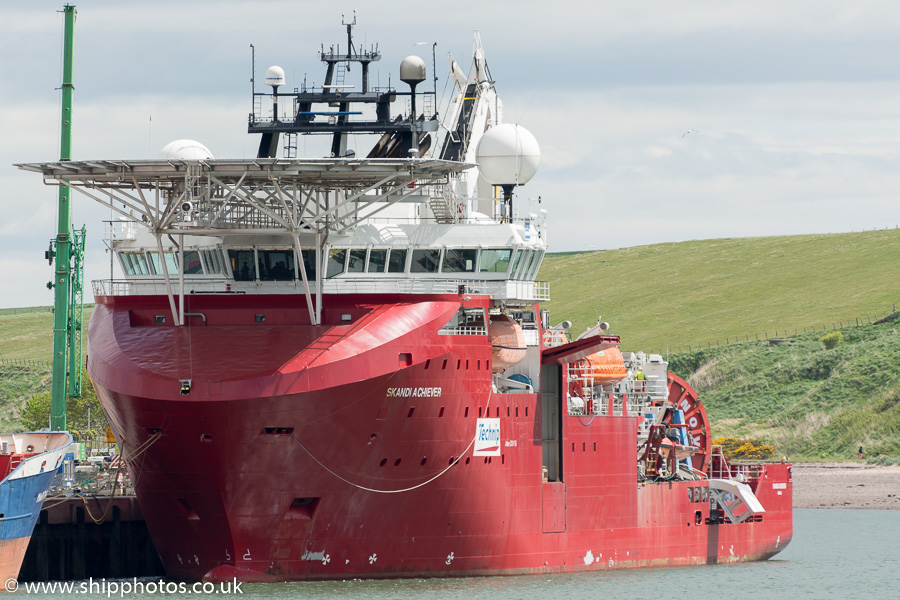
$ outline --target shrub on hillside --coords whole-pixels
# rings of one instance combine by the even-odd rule
[[[721,446],[725,457],[730,460],[765,460],[771,458],[774,453],[774,446],[762,444],[756,440],[743,438],[721,437],[713,440],[713,444]]]
[[[843,334],[839,331],[834,331],[822,337],[818,340],[823,343],[826,349],[833,349],[840,345],[843,341]]]
[[[85,430],[102,431],[109,426],[92,384],[88,377],[84,377],[82,385],[82,397],[68,397],[66,402],[67,420],[67,429],[72,430]],[[52,391],[44,391],[35,394],[25,401],[20,410],[20,422],[26,431],[36,431],[49,426]]]

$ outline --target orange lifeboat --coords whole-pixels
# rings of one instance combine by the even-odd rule
[[[588,356],[584,360],[587,374],[593,378],[594,385],[609,385],[619,382],[627,376],[627,371],[621,351],[618,347],[612,347]]]
[[[519,324],[506,314],[496,315],[490,318],[489,334],[491,338],[492,352],[493,372],[499,372],[522,361],[526,354],[526,346],[523,332]]]

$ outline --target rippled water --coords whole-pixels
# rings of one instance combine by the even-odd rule
[[[326,599],[357,598],[376,599],[555,600],[589,598],[621,598],[630,600],[737,599],[750,598],[757,600],[806,598],[879,600],[900,598],[900,511],[826,510],[795,510],[794,538],[786,550],[769,561],[745,564],[669,569],[655,569],[555,575],[475,578],[321,582],[281,584],[244,584],[241,595],[200,597],[238,597],[250,600],[269,598],[288,599]],[[129,595],[125,598],[155,598],[161,594]],[[199,596],[164,594],[166,598],[195,598]],[[107,597],[103,594],[79,597]]]

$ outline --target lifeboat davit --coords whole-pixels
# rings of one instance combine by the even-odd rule
[[[621,351],[618,347],[611,347],[583,358],[586,374],[592,376],[594,385],[608,385],[617,383],[627,376],[627,371]]]
[[[489,335],[491,336],[493,372],[500,372],[522,361],[526,354],[526,346],[523,332],[519,324],[506,314],[496,315],[490,318]]]

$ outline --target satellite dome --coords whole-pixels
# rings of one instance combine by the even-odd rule
[[[186,139],[179,139],[171,142],[162,148],[159,154],[159,158],[170,160],[208,160],[214,158],[210,150],[204,145],[194,140]]]
[[[415,55],[411,55],[403,59],[400,66],[400,80],[410,85],[418,84],[426,79],[426,66],[423,59]]]
[[[503,124],[492,128],[483,135],[476,150],[476,158],[482,176],[493,185],[521,185],[527,183],[536,173],[540,160],[540,148],[534,136],[525,128],[515,124]]]
[[[271,66],[266,70],[265,77],[265,83],[273,87],[277,87],[285,85],[285,72],[280,66]]]

